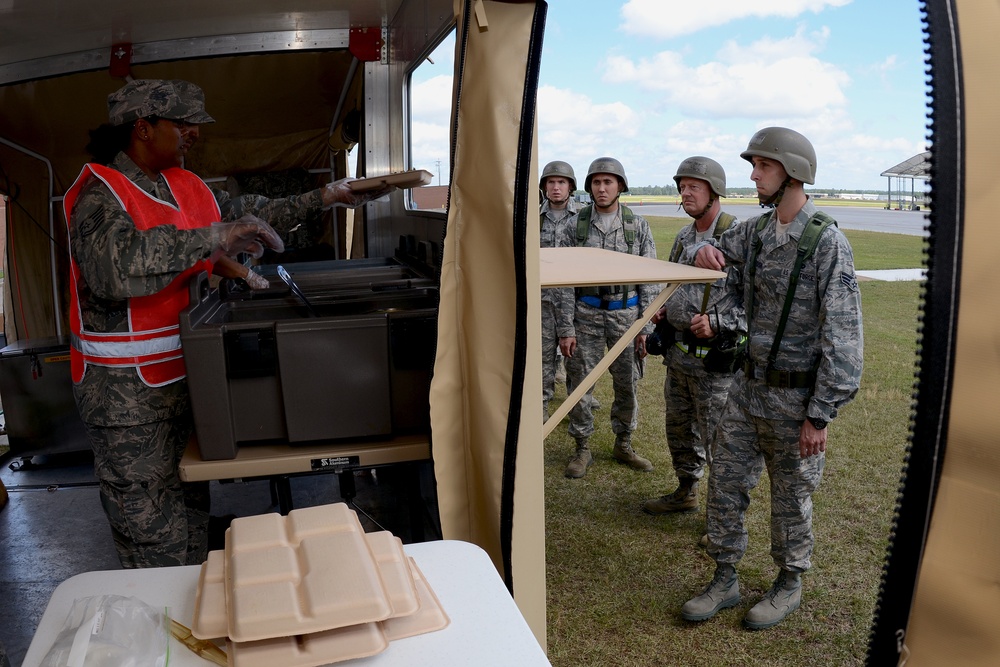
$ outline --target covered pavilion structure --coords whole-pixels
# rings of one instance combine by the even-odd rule
[[[888,198],[887,209],[893,209],[893,178],[896,178],[896,207],[900,210],[919,210],[919,204],[915,189],[915,180],[928,180],[930,176],[930,150],[916,155],[884,171],[880,175],[888,178]],[[910,191],[909,195],[905,194],[904,179],[909,179]]]

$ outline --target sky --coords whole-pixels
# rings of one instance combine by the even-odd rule
[[[563,160],[571,163],[581,187],[591,160],[605,155],[621,160],[631,186],[669,185],[681,160],[696,154],[716,159],[725,168],[729,187],[751,187],[749,164],[738,156],[756,130],[773,125],[793,128],[808,137],[817,151],[816,187],[849,190],[887,189],[887,179],[879,173],[930,148],[928,125],[929,93],[920,0],[622,0],[549,0],[538,90],[539,168],[551,160]],[[454,47],[450,39],[413,75],[413,166],[434,172],[436,184],[448,182],[448,127]]]

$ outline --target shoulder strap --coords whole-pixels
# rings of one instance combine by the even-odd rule
[[[629,250],[630,255],[634,244],[636,233],[635,216],[631,209],[622,204],[621,207],[625,239]]]
[[[736,220],[736,217],[728,213],[722,212],[719,217],[716,227],[713,233],[713,238],[719,239],[725,231],[729,229]]]
[[[713,238],[718,240],[726,230],[730,228],[737,219],[736,217],[724,212],[720,214],[719,219],[713,232]],[[675,238],[675,242],[672,248],[668,261],[675,263],[682,253],[682,248]]]
[[[772,211],[768,211],[760,216],[756,224],[751,252],[748,262],[747,271],[747,280],[749,287],[747,301],[745,305],[745,309],[748,327],[752,319],[755,305],[755,296],[754,284],[756,269],[756,260],[762,247],[762,242],[760,238],[760,234],[769,221],[772,215]]]
[[[578,216],[577,231],[576,235],[577,239],[577,246],[583,246],[587,239],[589,232],[589,228],[592,209],[592,206],[589,205],[584,207],[579,211]]]
[[[796,260],[789,281],[789,285],[779,322],[768,358],[767,365],[768,371],[772,368],[776,359],[795,293],[799,276],[803,265],[814,253],[821,236],[830,225],[836,225],[836,221],[830,216],[818,210],[808,221],[798,242]]]

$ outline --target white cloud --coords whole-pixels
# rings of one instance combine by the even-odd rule
[[[713,0],[709,2],[681,2],[665,0],[628,0],[621,9],[621,29],[626,33],[665,39],[691,34],[706,28],[716,27],[747,18],[794,18],[806,12],[818,13],[830,7],[840,7],[848,4],[853,0]]]
[[[411,111],[414,119],[437,122],[443,118],[447,125],[451,111],[452,90],[453,77],[450,71],[448,74],[435,76],[424,81],[413,84],[411,95]]]
[[[635,140],[641,129],[641,119],[639,114],[622,102],[597,103],[584,94],[543,84],[538,90],[539,164],[543,165],[552,160],[568,161],[574,168],[580,188],[591,160],[607,154],[622,159],[623,146]]]
[[[717,61],[694,65],[686,65],[684,54],[671,51],[660,52],[651,58],[634,61],[622,55],[612,55],[605,61],[603,79],[606,83],[633,84],[641,89],[660,94],[657,104],[688,116],[706,118],[760,118],[777,115],[789,117],[809,117],[828,109],[842,107],[848,102],[843,89],[850,84],[850,78],[843,70],[813,55],[823,48],[829,33],[827,29],[807,35],[801,28],[794,36],[784,39],[763,38],[745,47],[732,40],[724,44],[716,55]]]

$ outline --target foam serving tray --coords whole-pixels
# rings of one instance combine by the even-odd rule
[[[238,518],[233,520],[226,534],[225,555],[225,594],[228,622],[228,638],[241,642],[301,635],[382,620],[389,617],[393,610],[377,562],[356,514],[344,502],[294,510],[285,517],[275,513]]]
[[[387,175],[362,178],[351,181],[347,183],[354,192],[361,192],[378,189],[390,185],[403,189],[418,187],[430,184],[433,178],[433,174],[426,170],[411,170]]]

